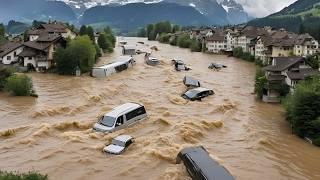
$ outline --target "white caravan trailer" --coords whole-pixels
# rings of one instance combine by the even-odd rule
[[[123,71],[133,66],[135,62],[133,58],[130,56],[120,56],[115,62],[99,67],[95,67],[92,69],[91,76],[100,78],[101,77],[105,77],[109,76],[114,73]]]

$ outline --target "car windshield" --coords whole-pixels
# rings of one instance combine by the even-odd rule
[[[125,145],[125,143],[121,141],[114,139],[112,141],[113,146],[114,145],[115,145],[124,147]]]
[[[101,124],[108,127],[113,127],[114,124],[116,120],[114,117],[107,116],[103,116],[100,121],[100,125]]]
[[[186,92],[185,95],[189,97],[190,98],[196,97],[199,92],[195,90],[190,90]]]

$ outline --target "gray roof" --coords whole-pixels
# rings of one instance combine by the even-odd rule
[[[307,77],[315,75],[319,75],[320,73],[320,72],[311,68],[299,68],[301,69],[294,70],[287,72],[287,76],[292,80],[303,80]]]
[[[276,57],[275,59],[274,57],[275,65],[271,65],[264,68],[264,70],[273,72],[278,71],[283,71],[287,69],[296,64],[304,61],[304,58],[302,57]]]
[[[22,43],[18,42],[9,42],[7,43],[6,43],[1,46],[0,47],[0,57],[2,57],[10,53],[18,48],[22,46]]]
[[[32,57],[36,55],[37,55],[36,50],[29,48],[25,47],[27,48],[22,49],[24,50],[17,56],[24,57]]]

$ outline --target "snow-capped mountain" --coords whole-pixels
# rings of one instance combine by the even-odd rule
[[[220,24],[227,24],[242,23],[247,21],[248,17],[247,13],[244,11],[242,6],[233,0],[225,0],[220,4],[215,0],[58,0],[63,1],[67,4],[71,6],[78,15],[82,15],[86,9],[101,5],[117,6],[126,4],[143,2],[146,3],[155,3],[164,2],[175,3],[186,6],[191,6],[207,17],[210,18],[216,18],[215,22],[217,22]],[[221,0],[218,1],[221,2]]]
[[[228,21],[232,24],[239,24],[247,22],[252,19],[245,11],[242,5],[233,0],[225,0],[221,2],[222,7],[227,11],[227,15]]]

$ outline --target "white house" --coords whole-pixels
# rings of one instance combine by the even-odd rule
[[[61,35],[53,34],[45,34],[40,36],[34,41],[30,41],[26,42],[23,44],[24,48],[22,52],[18,55],[23,63],[24,66],[39,71],[45,71],[47,70],[54,64],[53,59],[53,55],[55,51],[58,47],[64,47],[66,46],[66,42],[62,36]]]
[[[298,56],[302,56],[305,57],[309,55],[312,55],[316,53],[318,48],[319,48],[319,42],[313,38],[313,37],[308,34],[301,34],[303,35],[299,35],[295,40],[294,50],[294,55]]]
[[[17,62],[18,62],[18,54],[19,54],[23,51],[23,47],[22,43],[18,42],[8,42],[0,47],[0,62],[1,62],[6,65],[11,64]]]
[[[222,32],[218,32],[218,31],[213,35],[211,36],[206,38],[206,47],[208,52],[213,53],[221,53],[219,52],[223,51],[227,50],[227,40],[225,34]]]

